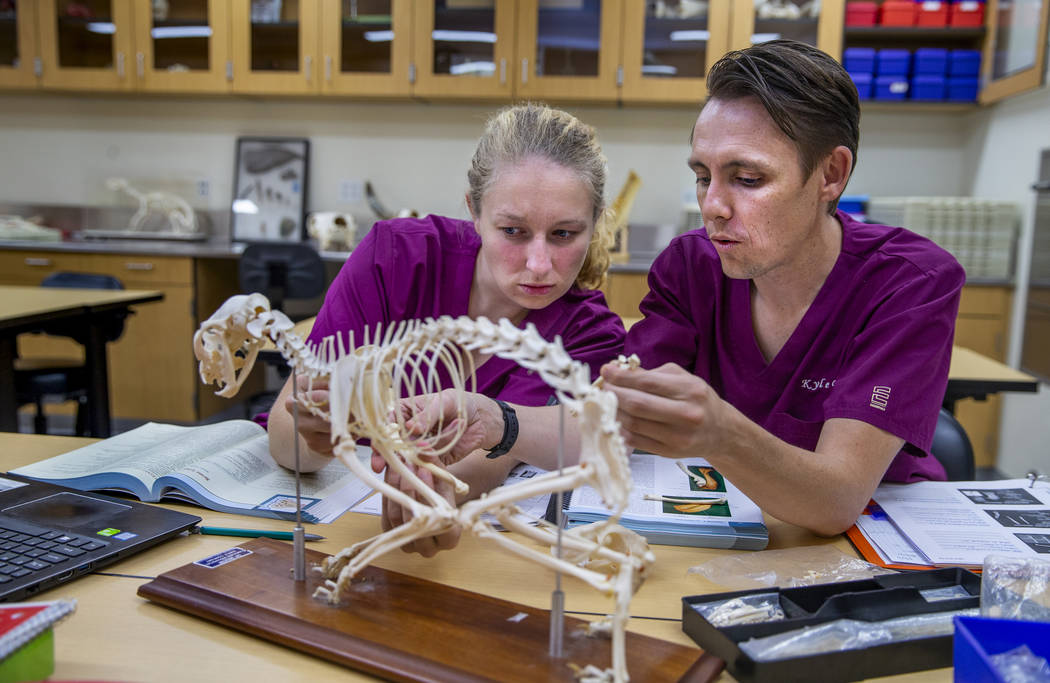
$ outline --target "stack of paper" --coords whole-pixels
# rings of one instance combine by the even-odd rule
[[[768,544],[768,532],[759,507],[727,480],[704,459],[698,458],[675,460],[648,454],[635,453],[631,455],[632,490],[629,503],[620,520],[620,524],[639,533],[653,544],[760,550]],[[569,527],[606,519],[611,513],[603,504],[597,491],[588,486],[573,491],[565,507]],[[704,503],[714,497],[723,497],[725,502],[713,504]]]
[[[922,482],[911,484],[882,484],[872,497],[877,506],[868,510],[858,519],[856,528],[877,554],[881,564],[981,567],[987,554],[996,554],[1020,557],[1036,557],[1050,553],[1050,484],[1022,479],[994,481],[942,482]]]

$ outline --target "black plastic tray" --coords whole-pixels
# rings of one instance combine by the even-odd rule
[[[871,621],[881,621],[902,616],[960,610],[979,606],[981,577],[965,569],[949,568],[879,576],[871,579],[791,588],[764,588],[683,598],[683,630],[707,652],[724,660],[728,671],[741,682],[790,681],[848,681],[952,666],[952,635],[946,635],[787,659],[757,662],[739,648],[740,642],[844,618]],[[743,596],[775,592],[787,619],[721,627],[712,626],[696,607]],[[919,591],[960,586],[968,593],[968,597],[930,601]]]

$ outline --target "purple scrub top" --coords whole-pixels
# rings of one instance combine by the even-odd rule
[[[431,215],[424,218],[404,218],[378,222],[351,253],[329,289],[308,341],[315,343],[339,330],[345,339],[350,330],[359,344],[365,326],[410,319],[467,315],[476,258],[482,243],[471,222]],[[558,335],[571,358],[590,365],[592,379],[597,378],[601,365],[622,354],[625,332],[620,318],[607,307],[602,292],[574,287],[544,309],[530,311],[520,326],[532,323],[543,338],[551,341]],[[545,405],[555,392],[535,373],[522,368],[514,361],[491,357],[476,370],[477,392],[520,405]]]
[[[639,354],[643,367],[653,368],[671,361],[707,380],[719,395],[769,432],[798,447],[814,451],[824,422],[832,417],[862,420],[906,440],[884,476],[884,481],[945,480],[944,467],[928,455],[939,410],[945,394],[957,310],[965,273],[955,259],[933,242],[901,228],[859,223],[840,211],[836,214],[843,227],[842,248],[837,261],[803,319],[775,358],[767,364],[755,340],[751,319],[750,280],[726,278],[705,230],[695,230],[677,237],[657,258],[649,274],[650,292],[639,307],[645,317],[629,330],[625,352]]]

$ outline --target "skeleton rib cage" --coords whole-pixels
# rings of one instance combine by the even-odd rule
[[[351,335],[345,346],[340,336],[326,337],[313,349],[292,331],[293,323],[259,294],[233,296],[204,323],[193,338],[202,381],[219,384],[218,396],[234,396],[250,370],[265,339],[269,338],[298,375],[328,382],[328,409],[307,399],[311,392],[295,393],[298,405],[330,423],[335,454],[360,478],[390,500],[408,509],[408,522],[353,545],[326,559],[320,570],[327,580],[314,594],[336,604],[350,591],[351,579],[374,559],[418,538],[437,535],[455,527],[491,540],[512,553],[574,577],[615,598],[616,607],[611,619],[613,667],[602,671],[591,665],[582,670],[584,679],[627,681],[624,634],[630,600],[654,559],[645,540],[615,523],[627,504],[631,481],[626,449],[616,418],[616,396],[591,383],[589,368],[568,356],[559,339],[547,343],[531,324],[522,330],[504,319],[496,324],[484,318],[450,317],[399,322],[368,333],[358,346]],[[400,403],[403,396],[436,397],[441,390],[452,390],[460,417],[465,415],[464,392],[474,389],[474,366],[471,351],[509,359],[538,374],[554,391],[560,403],[579,417],[580,463],[512,487],[498,489],[456,507],[417,477],[412,466],[422,467],[450,481],[462,495],[467,486],[425,456],[442,456],[461,434],[467,420],[457,419],[452,436],[432,445],[409,433]],[[556,534],[549,526],[534,526],[515,519],[517,501],[542,494],[568,490],[584,485],[594,487],[612,513],[608,520],[563,532],[561,558],[537,551],[497,531],[482,515],[490,512],[503,527],[552,547]],[[377,478],[355,455],[355,439],[368,438],[390,468],[410,483],[422,502]],[[449,425],[440,422],[433,431],[440,432]]]

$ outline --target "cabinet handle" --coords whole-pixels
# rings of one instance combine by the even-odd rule
[[[501,58],[500,63],[500,83],[505,85],[506,81],[506,58]]]
[[[521,75],[521,80],[522,84],[527,83],[528,79],[528,58],[522,58]]]
[[[227,81],[233,81],[233,64],[232,60],[227,60],[226,65],[226,77]]]
[[[124,266],[126,270],[137,271],[152,271],[154,268],[154,264],[150,262],[125,262]]]
[[[308,55],[305,58],[304,68],[306,81],[310,84],[312,77],[312,56]]]
[[[23,260],[25,265],[31,267],[48,267],[52,265],[51,259],[42,257],[27,257]]]
[[[117,72],[118,78],[123,79],[125,76],[125,56],[123,52],[117,52]]]
[[[38,79],[43,75],[43,68],[42,59],[39,57],[35,57],[33,61],[34,74]]]
[[[325,60],[325,78],[327,82],[331,82],[332,78],[332,59],[331,55],[326,55]]]
[[[137,75],[140,80],[144,77],[144,54],[141,52],[136,52],[136,61]]]

